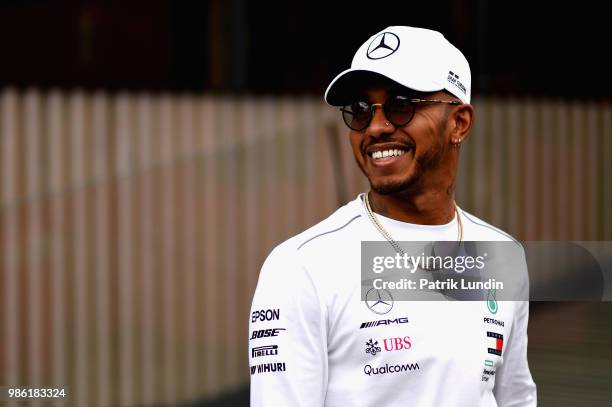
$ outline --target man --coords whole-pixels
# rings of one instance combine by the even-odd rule
[[[509,236],[459,208],[454,201],[454,187],[460,146],[469,134],[474,112],[470,102],[470,71],[467,59],[438,32],[410,27],[389,27],[366,41],[355,54],[351,68],[334,78],[324,97],[330,105],[340,106],[357,164],[370,182],[371,190],[341,208],[325,220],[276,247],[263,264],[251,311],[249,345],[252,406],[536,406],[536,392],[526,360],[528,302],[437,301],[395,301],[387,290],[369,290],[363,302],[360,277],[361,241],[386,241],[399,251],[398,241],[438,241],[451,240],[512,241]]]

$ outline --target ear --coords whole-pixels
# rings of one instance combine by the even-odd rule
[[[468,136],[473,123],[474,109],[472,105],[468,104],[462,104],[453,108],[450,114],[449,113],[448,129],[450,133],[450,139],[451,143],[462,143]]]

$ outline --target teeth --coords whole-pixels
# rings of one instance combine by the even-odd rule
[[[389,149],[391,150],[376,151],[370,154],[373,159],[377,159],[391,157],[404,155],[405,151],[400,149]]]

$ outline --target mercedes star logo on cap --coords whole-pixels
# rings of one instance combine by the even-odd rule
[[[400,42],[399,37],[395,34],[391,32],[384,32],[377,35],[370,43],[367,50],[367,57],[372,60],[381,59],[386,57],[394,53],[399,47]]]
[[[393,307],[393,299],[391,294],[387,289],[378,290],[374,288],[370,288],[366,295],[366,304],[369,309],[373,312],[377,314],[385,314],[389,312]]]

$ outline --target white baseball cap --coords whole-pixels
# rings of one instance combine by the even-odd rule
[[[354,92],[358,91],[358,87],[366,78],[380,75],[408,88],[420,92],[433,92],[445,89],[465,103],[470,103],[471,74],[469,64],[464,55],[439,32],[427,29],[404,26],[391,26],[370,37],[356,52],[349,69],[339,74],[329,85],[325,94],[325,101],[332,106],[341,106],[350,103]]]

